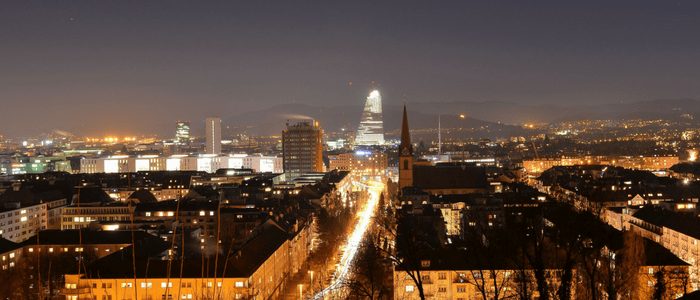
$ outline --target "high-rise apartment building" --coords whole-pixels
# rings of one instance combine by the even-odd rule
[[[176,139],[178,143],[183,144],[188,144],[190,140],[190,123],[191,122],[187,121],[182,122],[178,120],[176,123]]]
[[[323,172],[322,149],[322,130],[319,129],[318,123],[305,122],[301,122],[295,125],[291,125],[287,124],[287,129],[283,133],[283,154],[284,170],[288,177],[287,180],[292,180],[306,173]]]
[[[218,117],[211,117],[206,119],[206,139],[205,152],[208,154],[221,154],[221,119]]]
[[[367,98],[355,141],[355,145],[379,145],[384,144],[384,137],[383,122],[381,97],[378,90],[373,90]]]

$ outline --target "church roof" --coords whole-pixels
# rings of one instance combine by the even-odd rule
[[[472,188],[487,188],[489,184],[484,167],[456,166],[415,166],[413,172],[413,185],[425,189],[449,189]]]
[[[403,156],[403,151],[404,149],[408,149],[408,153],[411,157],[413,154],[413,149],[411,141],[409,128],[408,123],[407,112],[405,104],[404,105],[403,116],[401,136],[401,140],[400,147],[399,146],[400,155]]]

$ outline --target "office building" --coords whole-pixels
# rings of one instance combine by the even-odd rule
[[[233,168],[238,169],[248,168],[253,169],[257,172],[283,173],[283,157],[271,156],[238,154],[224,155],[198,154],[200,155],[136,155],[132,156],[120,155],[96,158],[84,158],[80,160],[80,173],[120,173],[146,171],[202,171],[210,173],[214,173],[219,169]]]
[[[287,124],[287,129],[283,133],[283,155],[284,171],[288,176],[288,180],[292,180],[306,173],[323,172],[322,149],[322,130],[319,129],[318,123],[305,122],[301,122],[295,125],[291,125]]]
[[[380,145],[384,144],[384,132],[383,127],[382,106],[381,97],[378,90],[373,90],[367,98],[366,102],[355,141],[355,145]]]
[[[210,154],[221,154],[221,119],[217,117],[212,117],[210,118],[206,118],[206,138],[205,153]]]
[[[180,122],[182,121],[177,121],[176,124],[176,141],[180,144],[188,144],[190,140],[190,122],[188,121]]]

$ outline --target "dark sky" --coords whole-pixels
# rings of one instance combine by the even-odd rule
[[[400,104],[404,94],[412,101],[504,101],[534,104],[552,103],[565,105],[677,98],[700,98],[700,1],[690,1],[334,1],[119,1],[5,1],[0,3],[0,135],[10,137],[64,130],[77,134],[157,133],[174,136],[174,122],[179,119],[192,121],[195,132],[206,116],[233,116],[278,104],[295,102],[321,106],[362,105],[368,86],[350,86],[347,82],[380,82],[384,103]]]

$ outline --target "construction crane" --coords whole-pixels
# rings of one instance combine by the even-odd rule
[[[354,132],[354,129],[351,124],[348,120],[347,116],[346,116],[344,112],[343,115],[344,116],[347,123],[351,131]]]
[[[532,143],[533,149],[535,153],[537,159],[539,160],[540,158],[538,154],[536,145],[535,144],[533,140]]]

